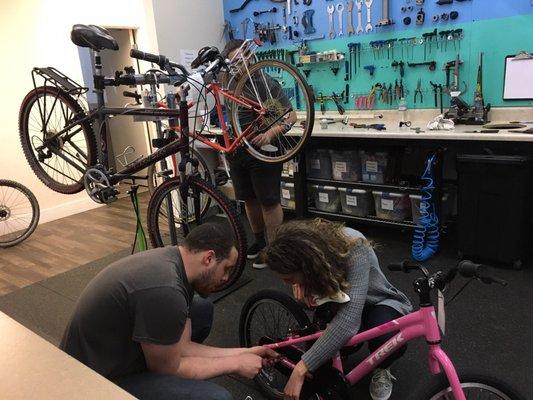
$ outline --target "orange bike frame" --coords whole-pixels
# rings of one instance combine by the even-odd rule
[[[240,144],[242,140],[252,135],[252,129],[256,122],[265,115],[266,109],[260,105],[260,104],[242,96],[236,96],[230,91],[221,88],[219,84],[215,83],[212,83],[206,86],[206,92],[212,93],[215,99],[215,104],[220,125],[223,134],[224,142],[224,147],[215,142],[211,141],[200,133],[192,132],[189,131],[188,135],[193,138],[198,140],[212,148],[218,151],[231,154]],[[258,115],[256,119],[248,126],[246,130],[233,140],[229,137],[228,128],[224,116],[220,95],[248,109],[255,111]],[[179,127],[173,126],[171,128],[179,132]]]

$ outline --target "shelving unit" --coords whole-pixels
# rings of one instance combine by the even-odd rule
[[[387,192],[402,192],[408,194],[420,194],[421,192],[420,188],[405,186],[396,185],[380,184],[375,184],[364,182],[349,182],[334,180],[311,178],[306,178],[307,183],[323,185],[361,189],[382,191]]]
[[[386,220],[371,216],[362,217],[354,216],[348,214],[334,213],[324,212],[314,208],[308,208],[308,214],[323,217],[329,219],[344,221],[350,221],[359,222],[377,225],[393,227],[404,229],[413,229],[417,226],[413,222],[409,221],[398,221]]]

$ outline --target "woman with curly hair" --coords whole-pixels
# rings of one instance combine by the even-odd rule
[[[292,285],[294,297],[308,306],[316,305],[318,299],[328,298],[340,304],[336,314],[328,325],[324,333],[302,357],[293,372],[284,390],[286,400],[298,400],[306,373],[314,371],[321,365],[332,358],[351,337],[361,330],[366,330],[402,316],[410,312],[413,308],[407,297],[388,281],[379,267],[378,259],[370,243],[360,232],[342,225],[321,219],[312,220],[295,220],[282,225],[276,232],[273,239],[264,252],[264,261],[286,283]],[[406,345],[384,361],[373,373],[370,385],[370,395],[375,400],[387,400],[391,395],[393,377],[389,370],[390,365],[406,351]],[[368,342],[370,351],[375,351],[391,337],[393,333],[373,339]]]

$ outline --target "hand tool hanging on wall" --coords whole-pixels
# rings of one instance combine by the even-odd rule
[[[376,69],[374,65],[367,65],[363,67],[366,71],[368,71],[371,77],[375,76],[374,75],[375,69]]]
[[[367,11],[367,24],[365,30],[365,32],[369,32],[373,30],[373,27],[371,21],[371,5],[373,4],[373,0],[365,0],[365,3]]]
[[[344,7],[343,3],[339,3],[336,5],[336,9],[338,16],[338,22],[339,28],[338,37],[340,37],[344,36],[343,29],[343,20],[342,16],[344,8]]]
[[[425,13],[422,8],[417,12],[416,17],[416,24],[419,25],[423,25],[423,24],[425,20]]]
[[[287,14],[290,15],[291,13],[291,0],[287,0]]]
[[[436,84],[431,81],[430,82],[431,86],[432,85],[434,93],[434,99],[436,109],[438,106],[438,100],[437,95],[439,92],[440,96],[440,109],[441,115],[443,112],[443,106],[442,102],[443,98],[443,85],[441,84]]]
[[[332,92],[331,98],[335,104],[340,115],[342,115],[345,113],[345,109],[344,108],[341,104],[339,100],[341,100],[343,96],[342,93],[340,96],[338,95],[334,92]]]
[[[231,24],[227,19],[224,24],[224,30],[223,34],[227,32],[229,40],[233,40],[234,38],[234,30]]]
[[[240,11],[244,9],[251,1],[252,0],[245,0],[239,8],[236,8],[229,11],[231,13],[235,13]]]
[[[247,38],[247,34],[249,22],[253,24],[253,20],[250,18],[245,18],[241,23],[242,27],[242,31],[243,39],[245,39]]]
[[[488,116],[487,114],[491,107],[489,103],[486,107],[484,101],[482,89],[482,78],[483,58],[483,54],[481,51],[479,58],[478,73],[477,75],[476,90],[474,94],[474,116],[476,122],[486,123],[488,120]]]
[[[431,32],[424,33],[423,32],[421,41],[422,40],[424,44],[424,59],[428,58],[426,57],[428,52],[431,54],[432,50],[432,44],[435,40],[437,49],[438,49],[438,45],[437,34],[438,30],[436,28]],[[427,51],[428,49],[428,42],[429,44],[429,51]]]
[[[348,47],[350,54],[350,63],[352,67],[353,65],[353,73],[357,73],[357,69],[358,63],[360,67],[360,54],[361,44],[359,43],[355,43],[351,42],[353,43],[348,43]],[[350,72],[350,79],[352,79],[352,72]],[[350,68],[350,71],[352,71],[352,68]]]
[[[328,37],[331,39],[335,38],[336,34],[335,33],[334,24],[334,20],[333,16],[335,9],[335,5],[331,4],[327,6],[328,20]]]
[[[304,11],[301,22],[304,28],[304,34],[308,35],[316,32],[316,30],[313,25],[313,15],[316,11],[311,9],[312,10],[308,10]]]
[[[393,61],[391,64],[391,66],[394,68],[395,72],[398,68],[399,67],[400,72],[400,76],[403,77],[404,77],[404,65],[405,65],[403,61]]]
[[[435,71],[436,67],[436,61],[427,61],[429,62],[424,62],[412,63],[408,62],[407,65],[410,67],[425,66],[429,66],[429,70],[431,71]]]
[[[420,96],[420,103],[423,103],[423,93],[421,87],[421,78],[419,78],[417,82],[417,84],[416,88],[414,92],[414,103],[417,103],[417,98],[419,94]]]
[[[271,9],[259,11],[254,11],[253,13],[254,17],[256,17],[263,14],[268,13],[277,13],[277,9],[276,7],[272,7]]]
[[[362,10],[363,0],[356,0],[357,16],[358,20],[358,24],[356,30],[356,34],[358,35],[362,33],[363,32],[362,19]]]
[[[381,27],[390,25],[394,24],[393,20],[389,18],[389,0],[382,0],[382,18],[378,23],[376,26]]]
[[[355,32],[353,24],[353,11],[354,1],[352,0],[348,0],[347,3],[347,32],[348,36],[352,36]]]

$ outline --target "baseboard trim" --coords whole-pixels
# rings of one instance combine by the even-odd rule
[[[99,204],[87,197],[87,198],[78,199],[70,202],[65,203],[45,209],[41,209],[40,218],[39,224],[45,223],[89,210],[102,206],[104,204]]]

